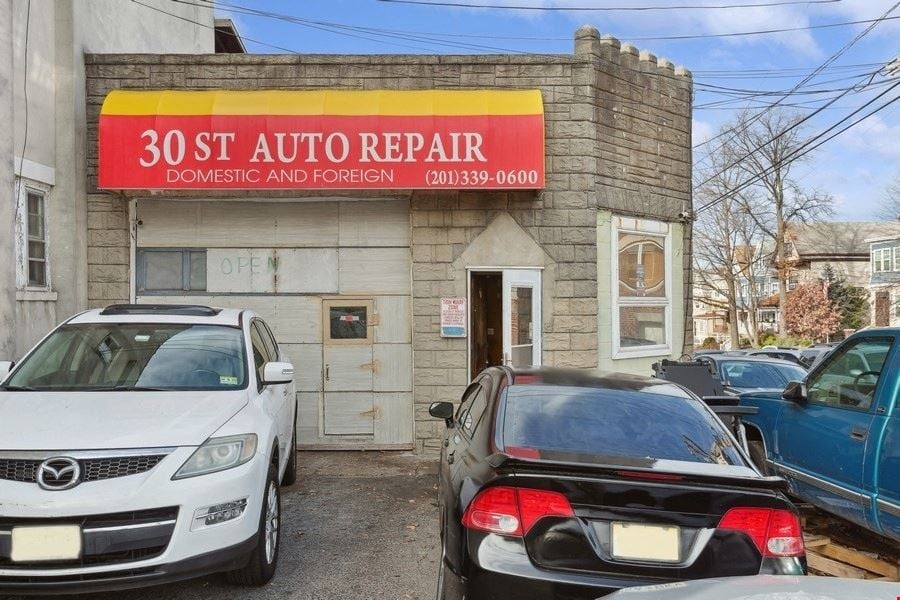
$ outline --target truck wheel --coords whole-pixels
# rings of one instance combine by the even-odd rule
[[[748,442],[749,453],[752,460],[762,474],[766,476],[770,474],[766,461],[766,455],[764,445],[762,441],[753,440]]]

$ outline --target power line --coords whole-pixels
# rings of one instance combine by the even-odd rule
[[[697,34],[646,36],[619,35],[620,38],[638,42],[647,41],[673,41],[753,36],[840,27],[872,23],[876,19],[867,19],[796,27],[711,34]],[[424,36],[429,37],[523,41],[571,41],[571,37],[511,36],[409,30],[387,29],[353,25],[324,21],[302,20],[324,26],[341,27],[348,27],[373,33]],[[226,12],[239,12],[272,18],[291,19],[301,19],[292,15],[250,8],[224,2],[216,2],[215,7]],[[886,20],[900,19],[900,17],[890,17]]]
[[[891,14],[900,4],[900,0],[894,4],[877,19],[836,52],[829,57],[826,61],[792,88],[791,92],[798,90],[818,75],[823,70],[840,58],[848,50],[869,33],[881,22]],[[740,132],[744,131],[769,110],[773,109],[782,103],[787,96],[778,100],[766,111],[762,111],[745,124],[741,131],[731,130],[734,134],[716,148],[713,152],[717,152],[723,148]],[[695,148],[708,144],[712,141],[729,133],[728,129],[726,131],[698,145],[692,146]]]
[[[859,123],[883,110],[900,99],[900,95],[896,96],[875,109],[852,122],[826,138],[820,139],[826,134],[838,127],[856,114],[864,110],[888,93],[899,86],[900,82],[896,82],[889,88],[885,90],[825,130],[808,140],[782,159],[781,163],[787,163],[798,159],[821,146]],[[762,172],[753,176],[740,184],[726,194],[721,195],[698,208],[694,213],[697,214],[708,209],[717,203],[742,190],[756,183],[774,171],[777,166],[773,165]]]
[[[777,0],[761,3],[738,3],[715,5],[694,4],[672,5],[595,7],[575,6],[508,5],[497,5],[450,1],[406,0],[377,0],[384,3],[417,5],[437,7],[449,7],[491,9],[560,12],[570,11],[591,12],[633,12],[679,10],[692,10],[697,9],[704,10],[750,8],[780,6],[801,4],[805,5],[838,3],[843,0]]]

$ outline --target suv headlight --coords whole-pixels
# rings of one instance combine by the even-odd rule
[[[182,479],[221,471],[236,467],[251,460],[255,454],[257,445],[257,436],[253,434],[240,435],[215,438],[211,438],[195,451],[171,479]]]

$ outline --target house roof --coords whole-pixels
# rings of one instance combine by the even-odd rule
[[[900,236],[900,221],[884,221],[882,222],[822,222],[792,226],[790,236],[797,256],[802,260],[823,257],[838,257],[868,259],[869,253],[869,239]]]

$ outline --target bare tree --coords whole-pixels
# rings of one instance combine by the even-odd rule
[[[787,298],[787,284],[790,266],[788,262],[786,243],[788,231],[792,225],[809,222],[832,214],[833,199],[829,194],[802,188],[791,176],[792,168],[810,156],[796,157],[805,140],[802,127],[797,125],[802,116],[779,109],[774,109],[756,115],[745,111],[737,117],[735,133],[723,149],[728,159],[742,175],[742,181],[753,181],[751,187],[758,193],[749,195],[744,203],[747,213],[754,221],[764,236],[773,241],[772,261],[779,279],[779,310],[784,315]],[[786,334],[785,320],[781,318],[778,333]]]
[[[885,187],[884,200],[878,214],[883,220],[900,220],[900,170],[894,176],[893,180]]]
[[[748,259],[752,262],[754,255],[752,248],[759,239],[759,228],[746,210],[746,206],[753,201],[752,196],[755,190],[737,190],[744,174],[734,166],[728,164],[728,157],[718,153],[707,156],[709,168],[696,174],[705,181],[695,192],[700,205],[716,200],[708,209],[699,213],[694,228],[695,241],[693,247],[695,266],[695,280],[698,286],[710,293],[697,298],[711,308],[725,311],[732,349],[740,347],[740,324],[739,307],[746,304],[743,291],[756,292],[751,284],[748,288],[743,285],[748,276]],[[752,339],[756,338],[755,309],[751,321],[753,325],[748,327]]]

